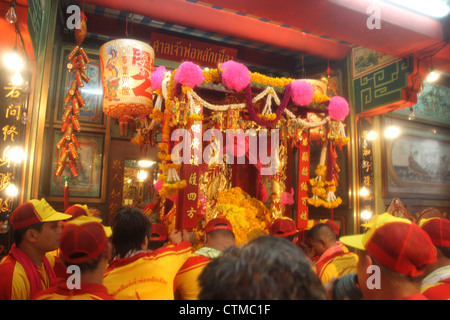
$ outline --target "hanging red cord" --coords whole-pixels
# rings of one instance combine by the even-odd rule
[[[68,178],[66,175],[64,178],[65,181],[64,186],[64,210],[66,211],[69,207],[69,193]]]

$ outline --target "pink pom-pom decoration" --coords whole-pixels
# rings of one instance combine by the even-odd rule
[[[232,90],[241,91],[249,85],[251,76],[250,72],[246,66],[240,63],[236,62],[232,60],[230,60],[220,65],[221,72],[222,82],[228,89]]]
[[[300,106],[309,105],[312,101],[314,94],[314,89],[311,84],[305,81],[301,80],[296,80],[292,82],[291,83],[292,94],[291,96],[292,100],[296,105]]]
[[[164,66],[160,66],[156,68],[155,69],[151,75],[151,79],[152,89],[155,90],[161,90],[162,88],[162,82],[164,79],[166,71],[167,71],[165,67]]]
[[[174,78],[176,82],[180,83],[185,86],[192,88],[196,86],[201,84],[204,80],[203,72],[200,67],[190,61],[186,61],[181,64],[177,70]]]
[[[291,189],[291,193],[285,192],[282,193],[282,196],[281,203],[285,205],[290,205],[294,204],[294,191],[292,187]]]
[[[154,188],[157,192],[158,191],[162,188],[163,184],[163,181],[159,180],[156,180],[158,181],[154,184]]]
[[[349,106],[347,101],[343,98],[339,96],[335,96],[330,99],[328,107],[328,112],[331,119],[337,121],[343,121],[349,113]]]

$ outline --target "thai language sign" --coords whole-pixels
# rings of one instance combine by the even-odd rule
[[[237,54],[237,49],[225,47],[203,42],[161,34],[152,32],[150,43],[155,53],[155,58],[165,59],[175,61],[190,61],[204,67],[209,67],[216,68],[218,63],[225,62],[229,60],[236,60]]]

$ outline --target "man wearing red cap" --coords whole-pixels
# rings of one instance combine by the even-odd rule
[[[147,247],[149,251],[154,251],[160,248],[164,247],[168,240],[168,234],[167,227],[162,223],[158,223],[154,222],[156,223],[152,223],[152,228]]]
[[[228,248],[235,245],[235,237],[231,223],[226,218],[214,218],[209,221],[205,227],[205,233],[204,246],[190,255],[190,256],[178,272],[175,280],[176,282],[176,286],[177,298],[181,300],[197,300],[200,289],[198,283],[198,277],[205,266],[213,259],[219,257]]]
[[[270,228],[270,234],[276,237],[280,237],[285,239],[294,244],[297,242],[298,236],[298,231],[295,222],[291,218],[287,217],[283,217],[274,220]]]
[[[356,254],[343,249],[343,247],[337,242],[335,231],[327,224],[323,223],[319,223],[309,230],[308,235],[309,242],[313,250],[319,257],[315,264],[316,271],[323,285],[334,278],[336,279],[350,273],[356,273],[357,269],[358,257]]]
[[[437,261],[427,266],[426,271],[426,277],[423,279],[421,291],[424,296],[431,300],[450,300],[450,220],[439,218],[422,219],[419,224],[424,231],[430,236],[432,242],[436,248],[437,252]]]
[[[33,199],[16,208],[11,215],[10,221],[14,231],[14,238],[15,242],[12,246],[10,251],[0,265],[0,300],[27,300],[32,298],[40,291],[48,288],[56,283],[56,277],[53,268],[54,261],[52,256],[48,253],[58,248],[61,229],[59,222],[70,218],[72,216],[58,212],[49,205],[45,199],[38,200]]]
[[[68,278],[60,278],[56,285],[38,293],[34,298],[36,300],[113,300],[103,283],[103,274],[111,257],[111,245],[108,241],[107,229],[101,223],[101,219],[82,215],[65,223],[60,240],[60,258],[66,267],[76,267],[74,275]]]
[[[86,217],[95,217],[95,219],[100,219],[101,213],[98,209],[94,209],[90,208],[86,205],[78,204],[74,204],[66,209],[64,213],[72,216],[68,221],[70,221],[81,216]],[[59,249],[52,252],[55,260],[54,270],[57,278],[66,278],[70,276],[66,271],[66,267],[60,258],[60,251]],[[109,238],[111,234],[111,227],[105,227]]]
[[[425,296],[420,294],[421,282],[424,276],[426,266],[436,261],[436,250],[426,232],[409,220],[392,216],[387,213],[375,215],[370,222],[365,225],[368,229],[365,234],[340,237],[341,242],[351,247],[358,249],[359,260],[358,265],[358,282],[365,300],[427,300]]]

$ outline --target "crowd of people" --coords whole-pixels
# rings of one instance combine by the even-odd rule
[[[44,199],[33,199],[21,205],[13,211],[10,219],[14,234],[14,242],[9,253],[0,263],[0,300],[273,300],[336,300],[340,299],[389,300],[450,300],[450,220],[442,218],[425,219],[417,223],[385,213],[375,216],[365,227],[364,234],[339,237],[339,227],[333,220],[320,221],[303,232],[302,240],[294,220],[287,217],[274,220],[267,235],[261,235],[237,247],[232,224],[221,216],[208,221],[204,229],[204,242],[200,249],[192,250],[197,238],[192,230],[175,230],[168,233],[165,224],[153,222],[142,210],[131,207],[122,207],[115,213],[110,226],[105,226],[97,215],[85,205],[73,205],[63,213],[57,211]]]

